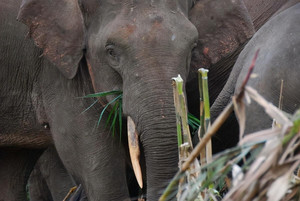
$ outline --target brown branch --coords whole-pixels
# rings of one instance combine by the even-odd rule
[[[246,77],[243,82],[240,88],[239,94],[237,96],[237,100],[241,100],[244,95],[244,91],[245,87],[249,80],[255,66],[259,51],[261,50],[259,48],[255,53],[255,54],[254,58],[253,58],[247,74]]]

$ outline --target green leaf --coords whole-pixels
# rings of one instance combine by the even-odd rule
[[[82,114],[88,110],[98,102],[98,100],[97,100],[93,103],[87,108],[82,112],[80,113]]]
[[[97,127],[99,126],[102,119],[104,113],[108,107],[110,105],[114,103],[115,101],[115,103],[112,109],[109,113],[108,117],[106,121],[105,127],[107,127],[111,120],[112,120],[110,127],[110,131],[111,129],[114,137],[115,131],[116,121],[118,116],[119,116],[119,120],[120,134],[120,138],[121,140],[122,126],[122,94],[123,92],[119,90],[112,90],[114,91],[109,91],[101,92],[93,94],[86,95],[86,96],[80,98],[87,98],[104,97],[110,95],[119,95],[111,101],[105,106],[100,114],[99,118],[96,125]],[[85,112],[98,102],[98,100],[95,101],[95,102],[82,112],[82,113]]]
[[[120,139],[121,141],[122,129],[122,98],[120,98],[120,102],[119,106],[118,110],[119,108],[119,125],[120,135]]]
[[[110,130],[112,129],[112,134],[114,137],[115,133],[115,125],[118,114],[118,112],[116,111],[114,111],[114,117],[111,125]],[[119,104],[119,100],[118,102],[115,104]]]
[[[122,91],[116,90],[118,91],[111,91],[101,92],[93,94],[90,94],[83,97],[81,98],[85,98],[98,97],[102,97],[110,95],[118,95],[122,94]]]
[[[109,114],[108,118],[107,118],[105,127],[107,127],[113,114],[117,109],[118,105],[118,101],[113,107]]]
[[[121,94],[115,98],[106,105],[103,109],[100,115],[97,123],[97,127],[98,127],[102,118],[104,113],[109,105],[110,105],[116,101],[121,97],[122,97],[122,94]]]
[[[188,113],[188,123],[192,129],[192,135],[195,134],[198,129],[200,125],[200,120],[190,113]]]

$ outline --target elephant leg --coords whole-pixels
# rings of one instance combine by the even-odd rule
[[[27,181],[36,161],[42,152],[42,150],[26,149],[17,149],[1,148],[0,151],[0,201],[22,201],[26,200],[26,187]]]
[[[43,178],[41,171],[36,165],[30,176],[28,183],[29,197],[30,195],[30,201],[53,201],[53,199],[51,195],[51,193],[45,180],[45,178]]]
[[[42,154],[37,163],[30,177],[29,182],[29,187],[30,197],[31,201],[39,201],[46,200],[44,201],[59,200],[63,200],[64,198],[72,187],[77,186],[65,168],[60,159],[54,147],[51,146]]]

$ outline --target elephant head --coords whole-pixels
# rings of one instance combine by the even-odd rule
[[[188,76],[192,50],[200,39],[198,37],[198,30],[219,30],[216,36],[211,35],[206,32],[201,37],[211,36],[210,42],[214,43],[212,38],[221,36],[222,28],[227,22],[226,20],[209,22],[202,24],[195,23],[199,16],[206,20],[202,10],[197,9],[203,5],[201,1],[197,2],[177,0],[156,0],[146,1],[124,0],[46,0],[42,1],[34,0],[23,0],[19,14],[18,19],[30,27],[30,34],[33,38],[37,46],[43,49],[43,55],[51,61],[67,79],[72,79],[76,74],[81,73],[78,69],[78,63],[84,59],[94,92],[116,90],[123,90],[123,116],[133,120],[145,158],[147,189],[147,196],[149,200],[157,200],[162,191],[177,170],[178,160],[176,125],[171,82],[171,78],[180,74],[186,81]],[[122,188],[123,192],[118,195],[103,191],[108,184],[104,181],[98,182],[103,178],[96,178],[105,168],[111,171],[110,163],[105,161],[94,162],[100,160],[97,149],[104,151],[101,147],[103,143],[95,135],[103,135],[109,131],[99,127],[99,131],[85,135],[96,140],[81,142],[92,151],[80,154],[96,153],[92,162],[82,161],[72,162],[66,156],[69,147],[63,147],[58,141],[58,135],[71,136],[67,139],[81,138],[78,130],[56,128],[55,123],[61,123],[53,120],[50,126],[53,130],[54,140],[57,150],[68,170],[77,177],[82,184],[89,200],[125,199],[128,195],[122,183],[111,188]],[[228,1],[228,5],[221,4],[229,7],[225,14],[235,12],[241,3]],[[240,37],[240,32],[231,31],[230,37],[241,42],[248,37]],[[210,49],[216,58],[225,55],[223,50]],[[238,15],[240,20],[246,23],[240,28],[243,29],[248,21]],[[99,100],[103,104],[107,103],[112,97]],[[82,170],[75,170],[74,164],[79,164]],[[206,55],[206,48],[200,54]],[[91,167],[82,163],[91,163]],[[230,46],[231,50],[237,47]],[[209,9],[215,9],[211,5]],[[88,149],[80,149],[84,152]],[[234,26],[232,22],[229,26]],[[225,44],[222,48],[227,48]]]

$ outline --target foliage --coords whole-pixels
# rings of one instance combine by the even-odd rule
[[[112,135],[115,136],[116,130],[116,126],[120,127],[119,128],[119,134],[121,139],[122,129],[122,98],[123,96],[122,91],[118,91],[112,90],[114,91],[98,92],[100,93],[90,94],[83,97],[84,98],[97,98],[105,97],[111,95],[115,95],[116,97],[111,101],[104,106],[101,112],[97,122],[97,127],[98,127],[102,119],[104,112],[110,107],[108,106],[112,106],[112,108],[109,112],[109,115],[106,121],[106,127],[110,126],[109,127],[112,132]],[[193,115],[189,113],[188,116],[188,123],[192,129],[192,133],[196,133],[198,128],[200,125],[200,120],[198,119]],[[98,101],[98,99],[97,100],[82,112],[84,112],[88,110],[95,105]]]
[[[201,200],[246,200],[268,200],[272,201],[287,200],[299,200],[300,184],[299,172],[297,176],[292,174],[300,164],[300,110],[295,113],[291,118],[273,105],[269,103],[254,90],[250,87],[245,87],[243,92],[262,106],[270,117],[276,120],[278,127],[261,131],[242,137],[238,146],[214,156],[212,162],[200,167],[197,178],[189,182],[183,187],[181,187],[181,194],[180,201]],[[190,175],[189,168],[183,168],[183,171],[178,172],[160,200],[167,200],[174,195],[175,191],[172,190],[181,179],[181,178]],[[233,97],[235,103],[230,105],[231,109],[235,104],[235,112],[239,117],[239,122],[244,122],[245,114],[243,108],[244,102]],[[232,174],[232,179],[226,176],[230,173]],[[194,160],[189,158],[186,159],[187,162]],[[215,122],[211,127],[215,129]],[[190,156],[195,157],[194,152]],[[186,163],[181,166],[185,167]],[[194,150],[197,150],[198,145]],[[213,190],[218,189],[218,191]]]
[[[295,113],[292,117],[286,114],[267,101],[254,89],[246,86],[254,67],[258,52],[257,51],[250,67],[248,74],[241,87],[239,93],[233,96],[232,100],[207,131],[201,140],[192,152],[188,152],[188,157],[184,158],[185,163],[179,163],[180,169],[168,186],[159,200],[162,201],[171,200],[177,193],[177,201],[183,201],[221,200],[228,201],[234,200],[247,201],[252,200],[261,201],[300,200],[300,170],[294,175],[295,170],[300,166],[300,110]],[[199,169],[195,169],[195,162],[199,155],[211,138],[226,120],[233,110],[234,110],[240,125],[240,141],[238,146],[214,156],[207,164],[203,163]],[[263,107],[265,111],[273,120],[275,127],[244,136],[245,124],[246,120],[244,96],[250,98]],[[227,176],[230,172],[232,175],[232,180]]]
[[[84,96],[83,98],[96,98],[105,97],[111,95],[115,95],[116,97],[105,105],[102,110],[100,114],[99,118],[97,122],[97,127],[99,126],[101,121],[103,117],[104,112],[108,109],[109,106],[112,106],[112,108],[109,112],[108,118],[107,118],[105,126],[107,127],[110,126],[110,131],[112,131],[112,135],[115,136],[116,131],[116,127],[118,124],[120,137],[121,139],[122,129],[122,91],[108,91],[104,92],[101,92]],[[94,103],[87,108],[84,112],[89,109],[95,104],[98,102],[98,98]]]

